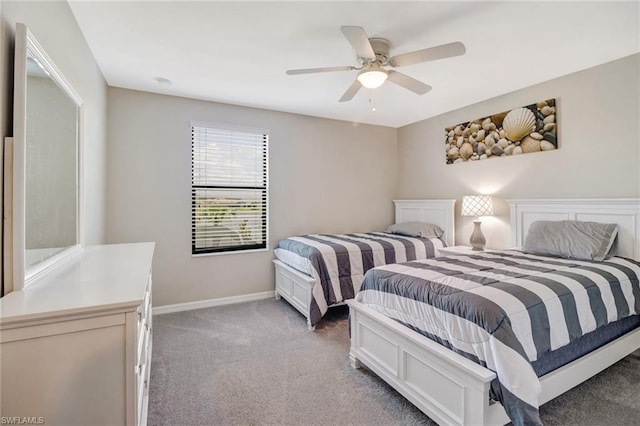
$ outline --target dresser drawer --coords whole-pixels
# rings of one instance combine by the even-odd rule
[[[137,373],[136,378],[137,386],[136,386],[138,397],[142,395],[145,387],[147,386],[145,382],[148,375],[146,370],[149,368],[148,361],[148,357],[146,356],[148,348],[147,341],[149,340],[145,339],[145,345],[143,351],[144,355],[141,361],[137,366]]]
[[[136,359],[136,365],[140,365],[144,361],[145,355],[145,346],[148,345],[148,335],[151,331],[151,317],[152,313],[151,306],[151,276],[149,276],[142,305],[137,308],[137,316],[138,320],[137,327],[136,339],[137,344]]]
[[[150,331],[147,324],[144,322],[142,327],[139,331],[136,348],[136,356],[135,360],[136,362],[136,366],[139,366],[144,363],[145,358],[146,354],[145,353],[148,337]]]
[[[143,336],[143,342],[140,360],[136,368],[136,402],[138,422],[140,425],[145,423],[142,419],[146,420],[146,415],[145,411],[146,403],[146,399],[148,395],[149,380],[151,364],[151,340],[152,338],[150,330],[146,330]]]
[[[150,317],[152,313],[151,308],[152,301],[151,300],[151,287],[152,283],[151,279],[151,275],[150,275],[147,282],[144,295],[143,302],[139,308],[137,312],[138,316],[138,323],[140,330],[146,321],[147,322]]]
[[[136,420],[138,425],[145,425],[147,416],[149,380],[151,364],[152,324],[152,277],[149,275],[142,304],[138,308],[137,341],[136,351],[135,386]]]

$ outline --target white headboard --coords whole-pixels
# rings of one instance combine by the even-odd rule
[[[516,199],[506,200],[510,206],[512,246],[521,247],[532,222],[539,220],[574,220],[607,223],[617,223],[619,227],[615,255],[636,259],[640,259],[640,199],[632,198],[628,199]]]
[[[395,208],[395,222],[398,223],[416,221],[434,224],[439,226],[445,231],[444,239],[448,246],[455,246],[454,216],[454,207],[456,200],[452,199],[446,199],[444,200],[394,200]]]

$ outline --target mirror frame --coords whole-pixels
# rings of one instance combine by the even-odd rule
[[[11,212],[11,217],[5,217],[5,223],[11,225],[4,230],[12,233],[9,237],[5,234],[5,292],[20,290],[47,272],[63,263],[82,251],[83,243],[82,173],[83,103],[81,98],[24,24],[17,23],[15,38],[14,91],[14,127],[12,147],[13,153],[12,160],[13,174],[4,179],[12,179],[12,196],[10,208],[5,205],[5,212]],[[28,55],[36,59],[49,73],[50,77],[77,106],[76,161],[76,244],[68,247],[41,262],[25,269],[26,207],[25,187],[26,179],[25,173],[27,122],[26,110],[27,94],[27,61]]]

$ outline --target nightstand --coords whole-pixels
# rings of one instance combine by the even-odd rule
[[[476,254],[491,251],[486,249],[482,251],[474,251],[471,246],[458,245],[458,246],[445,247],[438,250],[440,256],[454,255],[469,254]]]

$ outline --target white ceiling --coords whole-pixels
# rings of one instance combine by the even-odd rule
[[[116,2],[70,1],[70,6],[109,85],[132,89],[358,122],[398,127],[525,87],[639,52],[640,48],[640,5],[637,1],[620,3],[604,2],[394,2],[258,2],[172,1]],[[398,68],[403,72],[432,86],[433,90],[421,96],[388,82],[376,90],[362,89],[351,102],[339,103],[339,98],[355,78],[357,71],[287,76],[286,69],[349,65],[358,66],[355,53],[340,31],[342,25],[362,26],[370,37],[384,37],[392,42],[392,55],[456,41],[466,44],[467,52],[464,56]],[[167,87],[159,85],[156,78],[168,78],[173,84]],[[377,111],[372,112],[369,96]]]

